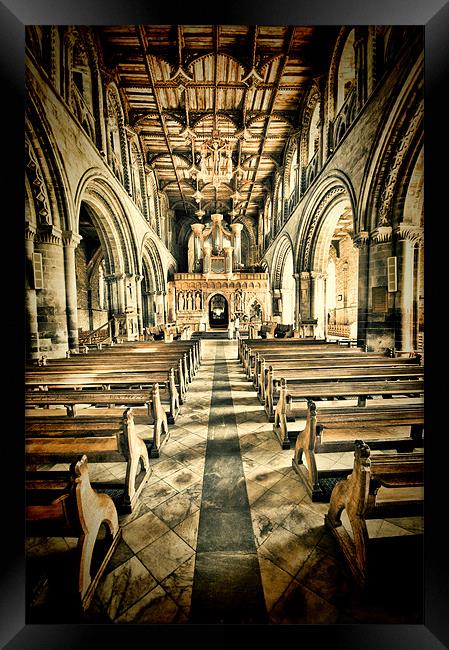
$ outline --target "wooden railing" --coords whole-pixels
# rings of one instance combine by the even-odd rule
[[[81,330],[78,337],[79,345],[100,344],[105,343],[103,344],[111,343],[113,334],[112,327],[113,319],[111,319],[105,323],[94,330],[89,331],[85,331]]]

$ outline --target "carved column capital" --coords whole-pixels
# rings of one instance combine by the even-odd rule
[[[37,232],[37,228],[36,225],[26,220],[25,225],[25,239],[33,241],[35,237]]]
[[[36,241],[40,243],[60,245],[62,241],[62,231],[50,224],[46,225],[39,225],[36,236]]]
[[[62,241],[64,246],[68,247],[72,246],[75,248],[78,246],[82,238],[82,236],[72,231],[71,231],[66,230],[62,232]]]
[[[310,278],[315,279],[324,279],[327,277],[327,273],[320,271],[311,271],[310,274]]]
[[[394,231],[397,238],[401,240],[410,240],[413,244],[422,242],[424,233],[422,228],[418,226],[404,222],[400,222]]]
[[[367,231],[361,231],[359,232],[354,234],[353,238],[353,242],[355,246],[359,249],[361,249],[364,247],[368,244],[370,235]]]
[[[196,236],[200,237],[205,226],[204,224],[197,223],[193,223],[192,225],[191,223],[191,228],[195,236]]]
[[[381,225],[374,229],[371,233],[371,239],[376,243],[382,243],[386,242],[391,241],[393,231],[392,226],[388,225]]]

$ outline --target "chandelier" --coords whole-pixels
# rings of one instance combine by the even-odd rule
[[[200,170],[197,177],[205,183],[211,183],[216,189],[223,183],[229,182],[232,178],[233,174],[232,165],[232,145],[223,138],[220,137],[218,130],[213,130],[211,138],[202,143],[200,150],[201,157],[200,164]]]

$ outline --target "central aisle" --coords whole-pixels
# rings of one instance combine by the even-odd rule
[[[217,342],[211,400],[202,497],[197,544],[190,619],[191,623],[263,623],[267,622],[257,554],[244,475],[236,420],[228,371],[228,364],[223,354],[229,347]]]

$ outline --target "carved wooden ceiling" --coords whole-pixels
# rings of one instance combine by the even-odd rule
[[[114,75],[123,97],[129,124],[140,134],[147,165],[154,169],[160,189],[167,193],[171,207],[179,213],[193,216],[198,207],[193,196],[197,183],[189,170],[199,162],[199,149],[202,142],[211,137],[214,127],[232,144],[233,168],[238,170],[229,184],[214,188],[211,184],[202,188],[203,199],[200,206],[208,213],[217,212],[228,213],[232,208],[231,194],[238,188],[240,199],[235,206],[237,219],[246,216],[256,216],[271,188],[273,173],[282,164],[286,141],[300,128],[299,109],[311,82],[326,73],[339,27],[289,26],[170,25],[148,26],[126,26],[97,27],[105,68]]]

